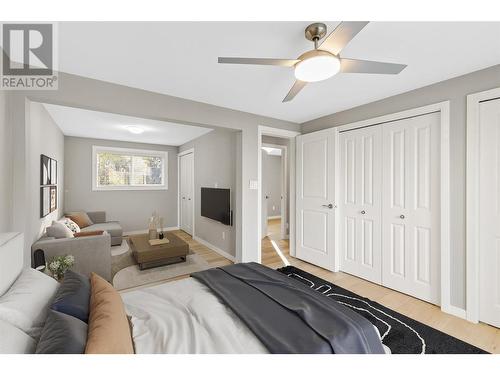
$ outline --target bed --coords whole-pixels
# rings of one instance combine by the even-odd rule
[[[0,332],[0,352],[6,353],[169,353],[366,353],[375,354],[387,352],[375,327],[360,315],[276,271],[255,263],[239,264],[208,270],[193,274],[188,278],[119,294],[103,280],[99,281],[100,298],[116,308],[100,315],[113,320],[92,325],[98,314],[92,312],[93,305],[103,305],[92,300],[97,289],[91,276],[90,284],[85,277],[72,273],[60,284],[40,272],[22,267],[22,235],[11,234],[0,238]],[[90,342],[95,342],[95,327],[109,330],[101,333],[98,344],[89,350]],[[123,346],[120,337],[131,340],[131,346]],[[106,346],[101,344],[103,340],[113,340]]]

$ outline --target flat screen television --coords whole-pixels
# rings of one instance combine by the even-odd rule
[[[201,187],[201,216],[209,218],[220,222],[226,225],[231,225],[230,193],[230,189],[215,188]]]

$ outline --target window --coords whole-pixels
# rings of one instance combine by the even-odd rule
[[[157,190],[168,189],[168,153],[162,151],[115,148],[97,146],[93,146],[93,184],[92,186],[94,191],[109,190]]]

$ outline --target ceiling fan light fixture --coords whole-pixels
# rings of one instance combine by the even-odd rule
[[[299,57],[300,62],[295,65],[295,76],[297,80],[308,82],[316,82],[328,79],[336,74],[340,71],[340,61],[338,57],[325,51],[317,50],[312,50]]]

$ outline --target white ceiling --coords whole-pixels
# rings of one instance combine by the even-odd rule
[[[211,131],[212,129],[167,122],[151,120],[95,111],[81,109],[63,106],[48,104],[43,104],[53,119],[60,128],[64,135],[69,136],[112,140],[121,141],[164,145],[179,146]],[[141,134],[132,134],[127,128],[127,126],[141,127],[145,131]]]
[[[303,31],[309,22],[280,22],[274,23],[252,22],[191,22],[143,23],[120,22],[115,23],[61,23],[59,29],[59,62],[61,71],[258,114],[296,122],[302,122],[377,100],[500,63],[500,49],[498,45],[500,22],[489,23],[465,22],[372,22],[356,36],[340,55],[346,57],[409,64],[400,75],[392,76],[357,74],[340,74],[326,81],[310,84],[290,103],[281,103],[294,81],[293,70],[279,67],[231,65],[217,64],[217,56],[294,58],[313,47],[304,37]],[[330,32],[338,22],[327,22]]]

